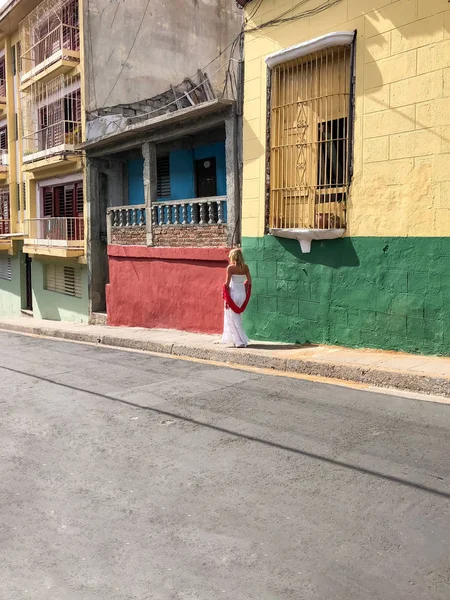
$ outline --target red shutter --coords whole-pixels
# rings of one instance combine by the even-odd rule
[[[60,216],[71,217],[75,217],[75,190],[73,185],[71,186],[64,186],[64,214],[60,213]]]
[[[83,187],[83,183],[78,183],[76,186],[76,216],[81,217],[83,217],[84,207]]]
[[[0,150],[7,150],[8,146],[7,133],[7,127],[5,127],[0,129]]]
[[[53,188],[49,187],[45,187],[43,191],[43,207],[44,217],[50,217],[54,216],[53,213]]]

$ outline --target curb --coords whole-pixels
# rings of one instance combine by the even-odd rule
[[[211,349],[180,344],[171,344],[118,337],[113,334],[96,335],[95,333],[67,331],[56,329],[5,323],[0,322],[0,330],[73,341],[163,354],[181,358],[191,358],[241,366],[276,370],[282,372],[336,379],[379,387],[390,388],[441,396],[450,398],[450,377],[431,377],[427,375],[409,373],[391,369],[381,369],[374,367],[365,367],[311,360],[284,358],[256,355],[243,351],[238,352],[226,349]]]

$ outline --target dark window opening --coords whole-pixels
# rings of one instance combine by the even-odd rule
[[[196,194],[196,197],[200,198],[207,197],[212,197],[217,195],[217,182],[216,159],[215,157],[211,157],[195,161]]]
[[[171,194],[170,175],[170,159],[169,155],[165,155],[157,158],[157,198],[170,198]]]

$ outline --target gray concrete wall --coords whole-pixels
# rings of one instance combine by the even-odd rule
[[[101,107],[136,102],[160,94],[178,84],[185,78],[196,74],[197,70],[203,68],[231,43],[239,33],[242,22],[242,13],[233,0],[151,0],[140,29],[140,24],[147,5],[147,0],[90,0],[85,6],[85,29],[87,110],[91,111]],[[229,58],[228,50],[206,70],[216,90],[222,90],[226,67],[213,74]],[[133,41],[139,29],[134,46]],[[239,56],[237,47],[235,57]]]

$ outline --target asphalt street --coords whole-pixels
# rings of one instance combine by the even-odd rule
[[[0,362],[0,600],[370,600],[448,600],[450,596],[450,406],[281,377],[92,346],[0,333],[3,350]]]

